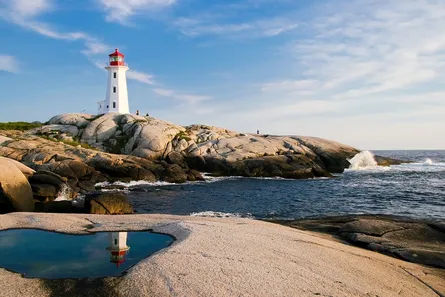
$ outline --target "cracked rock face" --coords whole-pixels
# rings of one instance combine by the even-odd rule
[[[423,264],[440,268],[445,268],[445,228],[443,228],[445,221],[419,221],[387,216],[370,216],[350,216],[308,220],[300,220],[289,222],[281,222],[292,227],[293,227],[325,232],[336,235],[357,245],[372,250],[397,257],[411,262]]]

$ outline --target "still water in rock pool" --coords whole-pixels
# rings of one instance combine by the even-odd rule
[[[170,245],[174,240],[171,236],[147,232],[101,232],[90,235],[72,235],[32,229],[12,229],[10,230],[0,231],[0,267],[22,274],[26,277],[35,278],[57,279],[64,278],[82,278],[86,277],[97,278],[111,276],[120,276],[129,268],[150,255]]]

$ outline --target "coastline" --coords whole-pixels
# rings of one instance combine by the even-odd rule
[[[96,296],[287,296],[375,296],[440,296],[445,294],[445,271],[407,262],[344,244],[313,232],[297,230],[276,224],[254,220],[235,218],[210,218],[167,215],[138,215],[110,216],[74,214],[13,213],[0,216],[0,229],[21,228],[36,228],[54,231],[81,234],[103,231],[126,231],[151,229],[155,232],[170,234],[177,239],[171,246],[140,262],[120,278],[68,280],[50,280],[26,279],[17,274],[0,269],[2,296],[17,296],[17,291],[26,296],[59,296],[63,294],[71,296],[83,296],[88,294]]]

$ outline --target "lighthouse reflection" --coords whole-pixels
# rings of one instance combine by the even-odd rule
[[[125,257],[128,252],[130,248],[127,244],[127,232],[110,232],[108,235],[109,240],[109,244],[107,248],[110,252],[110,262],[116,264],[116,267],[118,267],[123,263],[125,262]]]

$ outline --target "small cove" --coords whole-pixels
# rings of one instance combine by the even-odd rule
[[[127,270],[142,260],[173,243],[174,238],[168,235],[144,231],[130,232],[100,232],[84,235],[76,235],[33,229],[12,229],[0,231],[0,267],[21,274],[25,277],[30,278],[56,279],[73,278],[99,278],[123,275]]]

